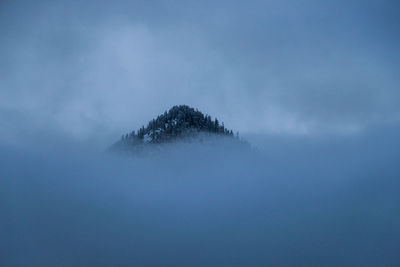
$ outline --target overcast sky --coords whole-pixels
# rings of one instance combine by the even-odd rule
[[[6,142],[47,131],[52,131],[83,140],[96,135],[109,139],[139,127],[155,116],[176,104],[187,104],[224,121],[226,126],[244,133],[262,133],[284,135],[356,134],[368,127],[384,123],[396,123],[400,118],[400,49],[400,5],[397,0],[323,1],[312,0],[302,1],[286,0],[256,1],[84,1],[2,1],[0,6],[0,141]]]

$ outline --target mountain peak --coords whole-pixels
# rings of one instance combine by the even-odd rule
[[[148,122],[147,127],[143,126],[139,129],[123,135],[119,141],[114,144],[113,148],[121,148],[136,147],[147,144],[157,144],[181,140],[189,137],[194,138],[204,133],[209,135],[222,136],[234,138],[233,131],[225,128],[223,121],[222,123],[216,118],[213,120],[210,115],[206,115],[198,110],[186,105],[176,105],[156,118]],[[236,134],[236,138],[238,138],[238,134]]]

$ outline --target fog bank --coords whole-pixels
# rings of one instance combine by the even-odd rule
[[[1,148],[0,169],[0,207],[2,216],[0,248],[0,266],[22,265],[39,266],[70,265],[161,265],[165,266],[244,265],[312,265],[316,266],[343,265],[398,265],[400,261],[398,254],[400,213],[400,198],[398,193],[400,172],[397,162],[400,155],[397,127],[385,131],[372,132],[361,138],[335,138],[311,141],[280,138],[264,138],[255,149],[236,149],[227,142],[212,148],[194,144],[167,151],[159,155],[140,158],[125,157],[96,152],[80,145],[65,144],[60,140],[47,147]]]

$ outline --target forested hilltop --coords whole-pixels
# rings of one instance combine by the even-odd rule
[[[142,126],[139,130],[122,135],[121,140],[114,144],[113,148],[118,148],[130,146],[137,146],[143,144],[158,144],[183,139],[189,137],[193,138],[202,133],[227,137],[238,138],[238,133],[234,135],[233,131],[225,128],[224,123],[215,118],[214,121],[209,115],[205,115],[198,110],[185,105],[173,106],[169,111],[168,111],[149,122],[146,127]]]

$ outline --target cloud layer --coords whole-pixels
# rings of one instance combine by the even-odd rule
[[[106,138],[137,127],[172,105],[184,103],[198,108],[220,118],[230,127],[246,132],[285,134],[354,133],[376,122],[399,121],[399,57],[396,51],[400,44],[397,33],[399,5],[394,1],[331,1],[323,2],[310,0],[297,3],[290,1],[255,1],[245,4],[222,1],[182,2],[150,1],[145,4],[139,2],[119,1],[112,5],[101,1],[70,4],[62,1],[44,1],[39,4],[5,1],[0,5],[1,23],[0,104],[1,128],[0,137],[8,142],[23,131],[32,132],[49,129],[79,138],[87,138],[96,134]]]
[[[235,266],[284,265],[352,266],[379,265],[397,266],[400,261],[397,247],[400,241],[399,174],[399,128],[367,134],[362,138],[348,139],[334,138],[328,141],[295,142],[279,138],[265,142],[262,150],[254,151],[241,148],[226,142],[217,146],[182,145],[155,157],[133,158],[122,158],[95,153],[79,144],[60,141],[50,144],[46,140],[21,150],[1,148],[0,166],[0,207],[2,218],[0,226],[0,265],[24,265],[52,266],[57,265],[120,265],[125,266],[142,265],[204,266],[213,264]]]

